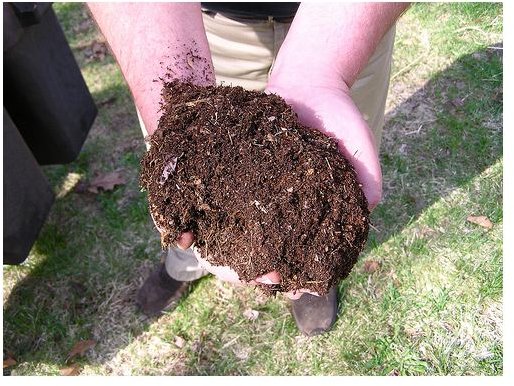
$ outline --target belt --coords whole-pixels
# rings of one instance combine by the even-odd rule
[[[257,15],[249,15],[235,14],[227,12],[221,12],[204,9],[202,11],[207,14],[214,16],[214,15],[219,14],[230,19],[243,22],[248,21],[274,21],[282,23],[291,23],[293,20],[295,15],[282,17],[271,16]]]

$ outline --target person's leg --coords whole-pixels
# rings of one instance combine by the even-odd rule
[[[289,28],[290,23],[279,23],[270,18],[266,20],[258,20],[254,21],[245,19],[230,18],[216,13],[204,12],[203,19],[211,53],[216,76],[217,83],[229,86],[240,86],[248,90],[256,90],[261,91],[265,89],[273,62]]]
[[[265,89],[274,61],[290,27],[290,23],[282,23],[272,20],[247,23],[222,16],[205,14],[204,23],[213,59],[216,76],[218,83],[235,86],[241,86],[248,89],[261,91]],[[297,300],[291,301],[293,316],[300,331],[309,336],[325,332],[334,324],[337,316],[337,288],[333,287],[327,296],[320,297],[304,295]],[[230,49],[225,49],[229,40],[231,40]],[[236,39],[235,45],[231,39]]]

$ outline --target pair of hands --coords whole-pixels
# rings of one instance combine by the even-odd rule
[[[381,177],[379,161],[374,145],[374,140],[369,127],[349,94],[349,89],[344,87],[320,86],[287,87],[275,82],[269,82],[266,92],[280,95],[290,104],[298,115],[300,122],[309,127],[315,128],[330,136],[337,138],[340,151],[353,165],[357,173],[358,178],[368,202],[370,210],[378,204],[381,194]],[[212,265],[195,252],[195,255],[202,267],[222,280],[234,283],[241,283],[236,272],[229,267]],[[280,283],[280,274],[274,271],[255,279],[247,284],[259,285],[276,284]],[[184,232],[177,240],[177,245],[183,249],[189,248],[194,242],[194,235],[190,232]],[[297,299],[305,292],[318,295],[304,288],[284,294],[289,298]]]
[[[288,33],[277,55],[269,81],[267,91],[281,96],[291,105],[298,115],[301,123],[336,138],[341,152],[353,165],[371,210],[381,198],[381,171],[371,131],[350,96],[349,89],[364,68],[382,38],[409,5],[405,3],[325,3],[305,2],[300,5]],[[166,68],[175,68],[177,77],[187,79],[195,75],[195,70],[189,65],[177,66],[174,58],[187,55],[191,48],[189,42],[194,42],[197,55],[209,58],[210,51],[203,23],[200,3],[170,3],[143,4],[91,3],[89,7],[111,48],[129,85],[149,135],[157,129],[161,97],[160,89],[154,86],[154,80],[166,76]],[[222,279],[239,281],[236,274],[219,267],[213,267],[199,258],[208,270]],[[256,279],[255,282],[276,282],[281,279],[275,271]],[[184,247],[191,245],[193,239],[191,234],[186,233],[179,238],[178,244]],[[209,59],[202,73],[214,73],[212,63]],[[199,77],[209,83],[214,84],[214,76],[210,79]]]

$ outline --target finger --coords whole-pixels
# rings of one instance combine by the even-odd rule
[[[215,266],[213,265],[205,259],[201,257],[201,255],[196,247],[193,247],[193,253],[198,261],[201,267],[210,273],[216,276],[220,280],[229,282],[235,284],[241,283],[238,275],[233,269],[227,266]]]
[[[279,284],[281,281],[281,277],[279,273],[275,271],[266,274],[259,277],[255,279],[255,282],[262,284],[272,285],[275,284]]]
[[[285,294],[283,295],[292,300],[298,300],[302,295],[306,293],[312,295],[316,296],[320,296],[318,292],[311,291],[307,289],[298,289],[300,290],[295,290],[284,293]]]
[[[293,291],[291,291],[284,293],[284,296],[290,299],[291,300],[297,300],[304,294],[299,291],[295,290]]]
[[[179,248],[183,249],[183,250],[187,249],[193,244],[194,240],[194,234],[191,232],[185,232],[181,234],[180,234],[176,241]]]

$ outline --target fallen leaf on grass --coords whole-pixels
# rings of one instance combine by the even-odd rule
[[[364,262],[364,271],[371,274],[372,273],[373,273],[379,268],[380,264],[378,261],[370,260],[368,260]]]
[[[79,375],[80,371],[80,368],[78,364],[73,364],[72,366],[65,368],[60,369],[60,375],[63,376],[75,376]]]
[[[88,188],[87,186],[87,191],[97,194],[100,192],[100,189],[104,191],[112,191],[116,186],[120,185],[124,185],[126,182],[119,172],[112,172],[107,174],[101,175],[95,178],[90,182]]]
[[[471,216],[471,215],[467,217],[467,221],[481,226],[488,229],[492,229],[493,225],[493,223],[485,216]]]
[[[83,355],[87,350],[95,346],[96,345],[96,341],[92,340],[84,340],[78,342],[74,345],[67,358],[66,361],[67,362],[74,357]]]
[[[243,316],[245,316],[248,320],[253,321],[257,319],[259,315],[259,311],[250,309],[248,309],[243,312]]]
[[[183,348],[185,344],[185,340],[180,336],[176,336],[174,342],[175,345],[179,348]]]
[[[85,32],[90,29],[93,25],[91,19],[86,19],[73,28],[73,31],[77,33],[81,33]]]
[[[6,357],[3,361],[3,367],[4,369],[10,367],[11,367],[17,364],[16,360],[13,358],[8,354],[7,359]]]
[[[481,361],[494,357],[494,354],[486,349],[483,349],[482,351],[477,354],[475,354],[475,359]]]
[[[91,47],[93,58],[98,60],[103,61],[108,52],[106,44],[102,42],[94,42]]]
[[[108,53],[108,50],[105,42],[100,42],[95,40],[91,44],[84,52],[84,54],[86,57],[86,61],[95,61],[93,60],[103,61]]]

